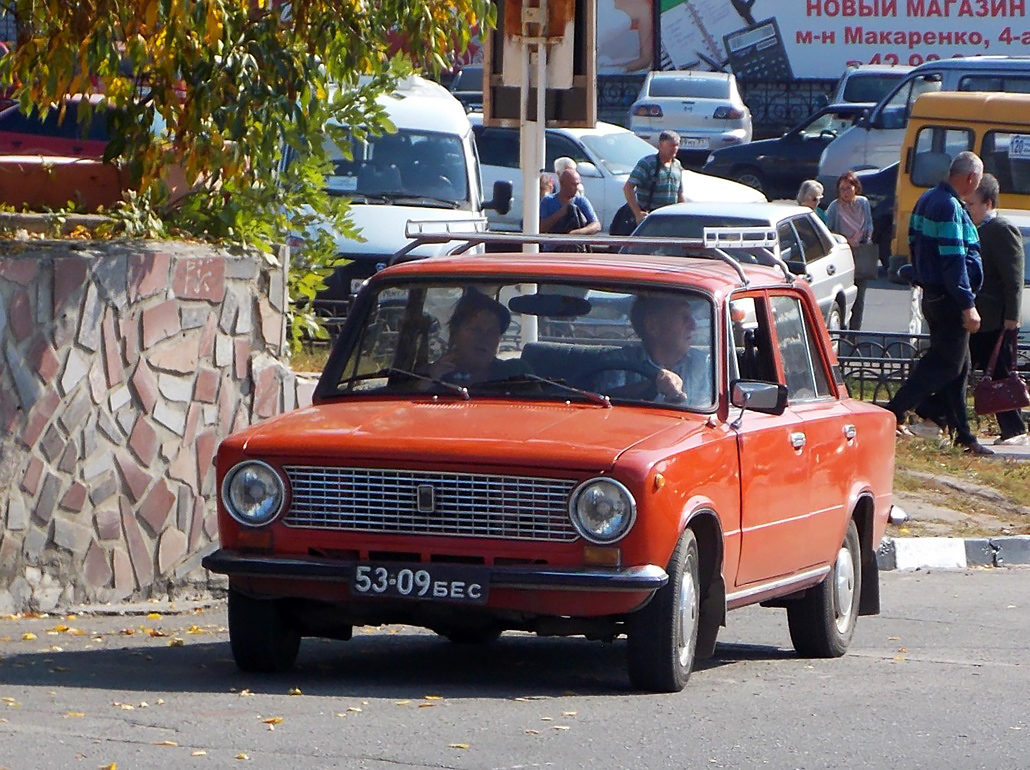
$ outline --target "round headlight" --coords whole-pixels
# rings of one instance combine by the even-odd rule
[[[283,481],[271,467],[264,463],[249,460],[232,468],[223,481],[222,492],[223,501],[229,514],[242,525],[259,526],[267,523],[276,517],[282,508],[285,492]]]
[[[605,478],[597,478],[585,482],[578,486],[571,496],[569,508],[572,522],[579,534],[590,542],[601,544],[611,543],[623,537],[633,525],[636,513],[636,506],[634,498],[627,488],[619,482]]]

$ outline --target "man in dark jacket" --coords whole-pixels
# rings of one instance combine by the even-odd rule
[[[970,350],[973,367],[986,370],[992,353],[1000,335],[1005,335],[994,372],[989,373],[993,379],[1002,379],[1008,375],[1013,365],[1011,337],[1015,336],[1019,328],[1023,285],[1025,256],[1022,238],[1019,229],[1007,220],[995,213],[999,192],[999,183],[993,175],[985,174],[980,184],[967,200],[969,213],[974,223],[978,226],[984,275],[983,286],[977,294],[975,304],[981,318],[980,330],[970,336]],[[995,444],[1023,444],[1027,442],[1026,427],[1017,409],[996,414],[1001,434]]]
[[[916,204],[909,225],[909,243],[915,284],[922,289],[921,308],[930,332],[929,347],[902,386],[886,407],[896,415],[899,434],[909,435],[905,417],[907,412],[933,394],[940,393],[945,401],[956,444],[973,454],[993,454],[992,450],[981,445],[971,431],[966,410],[966,387],[970,365],[969,335],[979,330],[981,320],[973,299],[983,280],[979,236],[962,202],[979,187],[983,172],[983,163],[973,152],[957,153],[951,164],[947,180],[924,193]]]

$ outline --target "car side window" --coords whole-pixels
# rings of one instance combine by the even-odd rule
[[[781,259],[789,265],[793,264],[795,266],[804,264],[804,255],[797,240],[794,230],[788,221],[782,221],[777,226],[777,234],[779,242],[780,255]]]
[[[733,358],[730,363],[731,371],[735,371],[738,379],[775,383],[779,383],[765,308],[765,303],[762,298],[750,297],[741,297],[732,299],[730,306],[730,317]]]
[[[791,220],[800,241],[805,263],[808,264],[825,256],[828,250],[808,215]]]
[[[546,149],[545,168],[553,169],[554,161],[560,157],[569,157],[578,162],[591,162],[581,147],[567,137],[553,132],[546,132]]]
[[[916,139],[911,169],[911,181],[915,186],[932,187],[947,178],[951,161],[959,152],[973,149],[973,132],[965,129],[954,129],[937,126],[929,126],[919,130]]]
[[[789,296],[775,296],[770,300],[779,352],[790,403],[801,402],[828,397],[832,394],[812,329],[806,324],[801,302],[798,298]]]
[[[519,146],[518,135],[516,131],[505,129],[496,129],[485,127],[477,126],[473,129],[481,164],[511,168],[519,168]]]

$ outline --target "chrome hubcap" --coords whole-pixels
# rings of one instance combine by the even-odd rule
[[[681,578],[678,612],[680,624],[679,633],[679,645],[678,656],[680,665],[684,667],[690,665],[693,653],[693,631],[696,625],[698,616],[698,598],[696,588],[691,575],[685,573]]]
[[[839,632],[845,632],[850,624],[855,587],[854,561],[850,550],[845,547],[840,549],[835,565],[834,584],[834,591],[836,626]]]

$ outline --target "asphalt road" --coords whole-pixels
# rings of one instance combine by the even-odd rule
[[[895,572],[882,574],[884,613],[860,619],[851,652],[842,659],[805,661],[791,652],[783,611],[751,608],[732,613],[714,659],[694,673],[686,691],[673,696],[631,692],[624,669],[624,645],[507,634],[493,646],[459,647],[407,626],[358,631],[351,643],[305,640],[296,671],[269,677],[244,676],[231,664],[221,601],[202,611],[171,614],[161,605],[148,606],[156,615],[0,618],[0,768],[370,768],[634,768],[1025,768],[1030,751],[1027,645],[1030,629],[1029,569],[1010,568],[965,572]]]

